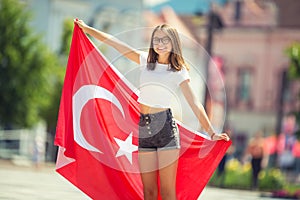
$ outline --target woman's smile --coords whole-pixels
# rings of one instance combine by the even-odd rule
[[[167,51],[169,49],[166,47],[157,47],[156,50],[159,51]]]

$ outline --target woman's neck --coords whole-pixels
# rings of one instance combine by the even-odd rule
[[[161,64],[169,64],[169,55],[165,56],[160,55],[158,58],[157,62]]]

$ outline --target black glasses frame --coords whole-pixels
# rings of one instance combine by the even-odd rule
[[[162,44],[167,44],[172,40],[167,36],[161,38],[155,37],[152,39],[152,43],[155,45],[160,44],[158,43],[162,42]]]

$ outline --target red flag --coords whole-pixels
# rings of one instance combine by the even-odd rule
[[[75,25],[60,106],[55,143],[59,148],[56,171],[93,199],[123,199],[134,200],[143,199],[142,183],[140,178],[137,154],[139,109],[135,89],[130,84],[103,56],[77,25]],[[181,152],[179,160],[177,178],[177,191],[178,199],[197,199],[206,184],[231,143],[223,141],[213,142],[198,133],[191,131],[178,123],[181,136]]]

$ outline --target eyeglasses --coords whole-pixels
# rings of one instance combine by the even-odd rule
[[[156,45],[160,43],[160,41],[164,44],[168,44],[170,42],[170,38],[167,36],[161,38],[155,37],[154,37],[152,41],[154,45]]]

